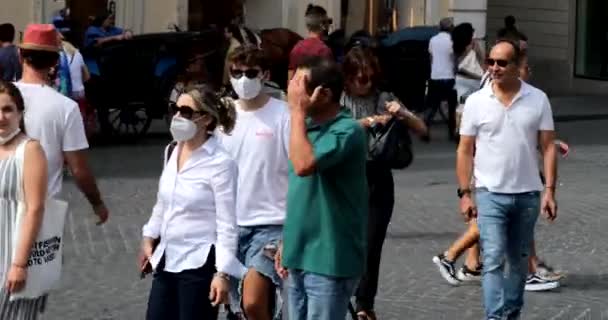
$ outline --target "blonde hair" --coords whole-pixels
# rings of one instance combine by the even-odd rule
[[[220,96],[207,85],[191,85],[186,88],[185,93],[193,99],[198,110],[213,116],[214,120],[206,129],[211,132],[215,130],[218,125],[220,126],[222,131],[227,134],[230,134],[234,127],[236,120],[236,112],[234,104],[232,100]]]

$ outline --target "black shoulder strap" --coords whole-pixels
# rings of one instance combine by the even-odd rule
[[[177,145],[177,143],[175,140],[168,145],[167,146],[165,150],[164,160],[164,164],[165,166],[168,162],[170,158],[172,153]]]

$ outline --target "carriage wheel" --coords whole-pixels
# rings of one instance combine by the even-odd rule
[[[132,136],[140,136],[145,134],[149,130],[152,120],[148,109],[144,105],[139,104],[135,105],[129,105],[122,108],[110,108],[107,113],[107,118],[108,124],[111,129],[113,134]]]

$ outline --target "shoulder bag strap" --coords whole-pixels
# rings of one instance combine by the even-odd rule
[[[178,142],[174,141],[167,145],[167,146],[165,149],[164,155],[164,159],[163,166],[166,166],[173,152],[177,145],[177,143]]]

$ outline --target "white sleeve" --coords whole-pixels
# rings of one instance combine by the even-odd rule
[[[211,179],[211,183],[214,194],[216,210],[216,222],[217,228],[216,232],[217,236],[216,243],[216,267],[218,271],[231,274],[235,267],[236,256],[238,241],[238,232],[236,218],[236,205],[237,179],[237,167],[235,162],[231,160],[227,166],[217,173]]]
[[[282,120],[282,128],[281,137],[283,141],[284,148],[285,154],[287,154],[288,156],[289,150],[290,133],[291,123],[291,119],[288,111]]]
[[[160,190],[157,195],[157,200],[152,210],[152,213],[147,223],[142,227],[142,233],[143,237],[146,237],[154,239],[158,239],[160,236],[160,232],[162,224],[164,211],[164,205],[160,196]],[[162,181],[162,175],[159,184],[159,190],[160,188],[160,184]]]
[[[83,57],[80,51],[76,51],[75,55],[74,56],[74,61],[72,62],[73,64],[78,66],[78,69],[82,69],[85,65]]]
[[[545,94],[543,98],[543,99],[539,129],[541,131],[554,131],[554,123],[551,105],[549,100],[547,96]]]
[[[76,103],[72,101],[73,105],[70,109],[70,111],[66,118],[65,129],[63,135],[63,151],[66,152],[83,150],[89,147],[85,132],[83,120],[82,116]]]
[[[474,99],[469,98],[466,102],[463,111],[460,126],[460,135],[467,136],[477,136],[478,132],[477,113],[474,103]]]

